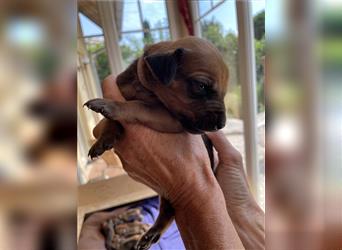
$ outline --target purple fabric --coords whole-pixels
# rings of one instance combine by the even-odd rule
[[[162,235],[158,243],[152,245],[150,249],[153,250],[185,250],[185,248],[179,232],[177,226],[175,222],[173,222],[166,232]],[[159,197],[154,197],[149,199],[146,199],[139,204],[133,207],[139,207],[142,209],[142,213],[144,217],[143,222],[152,225],[157,218],[159,211]]]

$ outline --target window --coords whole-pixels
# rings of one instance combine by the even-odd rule
[[[257,92],[258,102],[258,113],[261,113],[265,111],[264,92],[264,71],[265,49],[265,1],[253,1],[252,4],[253,15],[254,35],[255,40],[254,41],[255,48],[257,79],[257,88],[258,94]]]
[[[83,36],[86,47],[91,65],[97,73],[98,79],[101,83],[110,73],[110,71],[107,53],[105,47],[104,36],[102,28],[99,26],[97,24],[81,13],[79,13],[80,22],[83,34]]]
[[[142,54],[144,46],[148,44],[151,44],[165,40],[170,40],[170,34],[167,13],[165,1],[152,1],[130,0],[123,1],[121,20],[120,18],[116,20],[117,29],[119,32],[119,42],[122,55],[125,64],[124,67],[125,67]]]
[[[145,45],[171,39],[166,6],[166,1],[142,0],[126,0],[114,2],[115,21],[115,25],[119,35],[119,44],[124,64],[123,67],[126,68],[133,60],[137,58],[143,53],[143,49]],[[104,78],[110,74],[110,70],[107,52],[106,53],[103,31],[101,27],[81,13],[79,15],[85,43],[89,54],[89,58],[97,73],[100,82],[102,82]]]

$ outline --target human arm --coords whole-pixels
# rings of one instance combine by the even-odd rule
[[[227,209],[228,213],[243,244],[246,249],[265,249],[265,232],[264,213],[255,200],[252,193],[251,193],[243,167],[243,163],[241,155],[226,138],[222,131],[219,131],[214,133],[207,133],[218,153],[219,162],[216,172],[216,177],[225,197]]]
[[[206,150],[200,136],[192,135],[186,133],[174,134],[159,133],[137,124],[123,124],[125,131],[124,136],[116,146],[115,150],[119,155],[128,174],[135,179],[149,186],[171,202],[175,210],[176,221],[187,249],[243,249],[242,244],[227,213],[223,194],[212,172]],[[105,97],[118,101],[124,100],[119,91],[114,76],[106,79],[103,88]]]

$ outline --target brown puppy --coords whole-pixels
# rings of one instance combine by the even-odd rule
[[[143,56],[135,61],[122,73],[117,78],[117,83],[120,90],[127,102],[117,102],[106,99],[96,99],[88,101],[85,105],[94,111],[100,113],[108,119],[98,127],[98,139],[89,152],[90,157],[97,157],[110,148],[115,147],[115,143],[119,140],[124,131],[119,121],[143,124],[148,127],[161,132],[178,133],[185,131],[202,135],[206,131],[214,131],[224,127],[226,119],[224,101],[228,80],[228,70],[219,52],[213,45],[206,41],[195,37],[188,37],[172,42],[163,42],[147,47]],[[170,203],[162,197],[160,208],[160,213],[155,223],[143,237],[137,245],[137,249],[148,249],[152,243],[157,242],[160,236],[172,221],[175,214]],[[209,140],[203,136],[212,163],[212,151]]]

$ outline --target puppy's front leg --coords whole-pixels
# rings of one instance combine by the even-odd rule
[[[124,132],[124,129],[122,125],[117,121],[115,121],[107,119],[104,119],[100,121],[100,123],[95,127],[94,131],[94,135],[97,140],[92,146],[89,151],[88,154],[92,159],[101,155],[107,150],[109,150],[114,147],[115,143],[120,140],[120,139]]]
[[[100,113],[105,117],[111,120],[117,120],[126,122],[131,123],[139,123],[144,125],[152,129],[160,132],[171,133],[179,133],[185,131],[179,121],[172,116],[164,107],[158,107],[151,105],[149,105],[141,101],[116,102],[112,100],[106,99],[94,99],[89,101],[83,104],[95,112]]]

